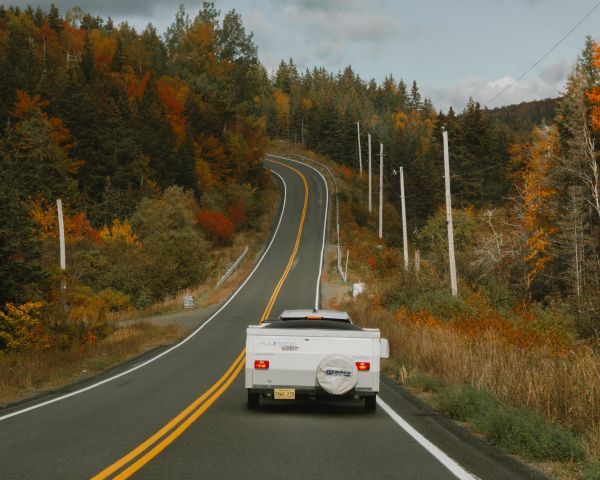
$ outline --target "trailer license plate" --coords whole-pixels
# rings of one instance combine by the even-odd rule
[[[295,389],[291,388],[287,389],[274,389],[274,399],[277,400],[294,400],[295,398]]]

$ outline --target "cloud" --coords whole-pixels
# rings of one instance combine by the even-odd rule
[[[402,25],[395,15],[385,15],[371,5],[360,2],[331,0],[324,2],[305,0],[298,2],[286,1],[282,2],[282,22],[288,25],[298,26],[290,34],[303,44],[303,50],[310,58],[310,65],[323,65],[332,70],[356,63],[357,58],[368,58],[372,60],[379,57],[384,48],[392,44],[406,43],[416,40],[419,36],[419,28],[413,25]]]
[[[354,9],[365,8],[365,3],[360,0],[278,0],[277,4],[291,5],[302,11],[311,11],[332,12],[337,13]]]
[[[562,61],[544,68],[537,76],[526,77],[513,86],[515,79],[510,76],[505,76],[491,80],[480,77],[469,77],[450,87],[424,89],[424,94],[430,97],[437,109],[447,110],[451,105],[455,111],[462,111],[470,97],[491,109],[501,106],[514,104],[537,99],[552,98],[560,95],[566,79],[572,68],[572,63]],[[506,92],[500,93],[507,88]]]
[[[143,5],[143,10],[140,6],[140,2],[135,0],[105,0],[101,1],[95,0],[80,0],[76,1],[70,0],[32,0],[25,3],[35,7],[39,6],[44,10],[48,10],[53,2],[62,14],[77,5],[80,6],[83,11],[115,17],[126,16],[132,15],[151,18],[158,7],[166,4],[171,6],[174,14],[177,10],[179,1],[144,0]]]

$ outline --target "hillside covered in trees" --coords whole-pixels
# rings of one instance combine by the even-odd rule
[[[75,8],[62,15],[54,6],[48,11],[0,7],[0,152],[0,203],[0,303],[7,308],[0,318],[0,349],[44,348],[56,342],[62,345],[84,340],[88,334],[101,334],[106,311],[131,306],[142,308],[204,281],[209,271],[212,247],[229,243],[235,231],[251,228],[262,207],[261,196],[268,179],[260,164],[266,145],[265,122],[257,107],[266,76],[257,59],[257,49],[237,13],[231,11],[222,17],[212,4],[207,4],[193,19],[181,8],[163,38],[150,26],[139,33],[125,23],[115,26],[112,21],[92,16]],[[65,206],[65,226],[68,254],[66,275],[59,271],[56,200],[60,198]],[[68,285],[66,300],[60,291],[61,277]]]
[[[485,290],[507,309],[519,304],[562,305],[560,316],[571,333],[597,337],[600,327],[600,169],[598,158],[600,132],[599,111],[600,49],[589,38],[560,99],[539,101],[492,110],[484,109],[471,98],[462,112],[437,112],[430,100],[423,98],[415,81],[411,86],[390,76],[380,85],[373,81],[364,81],[349,67],[335,75],[319,67],[301,74],[291,60],[281,63],[273,78],[268,132],[273,137],[300,143],[354,170],[358,170],[357,121],[361,124],[361,142],[363,165],[368,157],[366,132],[372,133],[372,155],[378,166],[380,142],[384,144],[385,185],[388,196],[399,207],[400,191],[392,170],[404,166],[409,240],[438,271],[437,278],[447,278],[447,259],[444,216],[440,210],[444,205],[442,127],[449,132],[452,193],[452,205],[458,211],[455,225],[461,282],[467,287]],[[349,200],[359,225],[376,229],[375,218],[366,211],[364,180]],[[394,225],[383,238],[390,247],[401,246],[401,233],[398,225]],[[359,270],[367,265],[355,265]]]
[[[76,8],[65,12],[0,7],[0,66],[5,74],[0,79],[1,160],[0,196],[7,213],[0,220],[0,302],[16,305],[41,302],[47,309],[58,304],[55,200],[60,197],[66,205],[67,240],[79,245],[68,269],[71,283],[87,288],[87,299],[103,295],[141,308],[205,279],[210,247],[228,242],[235,230],[250,228],[261,207],[259,197],[268,180],[260,162],[269,138],[286,140],[323,154],[353,172],[359,169],[355,122],[360,122],[363,164],[368,157],[366,135],[370,131],[376,162],[380,142],[384,144],[386,190],[390,200],[399,204],[399,187],[392,171],[401,165],[405,168],[409,240],[444,275],[443,220],[440,211],[444,201],[441,128],[449,130],[453,203],[457,213],[459,272],[463,284],[484,289],[513,305],[532,302],[567,304],[575,331],[584,336],[596,335],[600,324],[600,215],[597,146],[600,128],[598,100],[600,53],[589,39],[561,98],[492,110],[484,109],[472,98],[462,112],[441,112],[421,93],[415,81],[409,84],[390,76],[381,83],[363,80],[349,67],[335,74],[319,67],[300,73],[291,58],[270,75],[258,60],[256,45],[235,10],[222,15],[209,2],[192,18],[181,8],[162,37],[151,25],[139,33],[126,24],[91,16]],[[367,228],[372,221],[359,194],[348,200],[360,225]],[[401,231],[388,229],[385,240],[392,248],[401,244]],[[206,267],[186,271],[189,260]],[[164,272],[165,254],[173,268]]]

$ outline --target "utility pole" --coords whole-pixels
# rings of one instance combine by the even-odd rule
[[[383,233],[383,145],[384,144],[380,143],[380,174],[379,185],[380,189],[379,196],[379,238],[382,239]]]
[[[371,135],[369,132],[368,137],[368,205],[369,215],[372,211],[372,169],[371,146]]]
[[[399,175],[400,188],[401,200],[402,224],[403,230],[403,245],[404,265],[405,271],[408,271],[409,265],[408,249],[407,230],[405,200],[404,182],[403,167],[399,167],[399,171],[393,170],[393,175]]]
[[[448,132],[443,128],[444,167],[445,177],[445,187],[446,205],[447,221],[449,258],[452,294],[455,298],[458,295],[457,280],[454,245],[452,214],[451,200],[450,183],[449,156],[448,147]]]
[[[66,309],[66,281],[64,275],[66,268],[65,240],[64,229],[64,225],[62,203],[61,199],[57,199],[57,209],[59,228],[60,261],[60,266],[63,276],[61,284],[61,294],[63,306],[63,309]]]
[[[360,132],[360,125],[358,121],[357,122],[357,135],[358,149],[359,165],[359,169],[360,175],[362,178],[362,155],[361,151]]]

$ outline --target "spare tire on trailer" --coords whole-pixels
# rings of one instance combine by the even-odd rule
[[[350,391],[357,384],[357,370],[355,364],[351,358],[347,356],[339,354],[332,354],[322,359],[317,368],[317,379],[320,386],[327,392],[334,395],[341,395]]]

